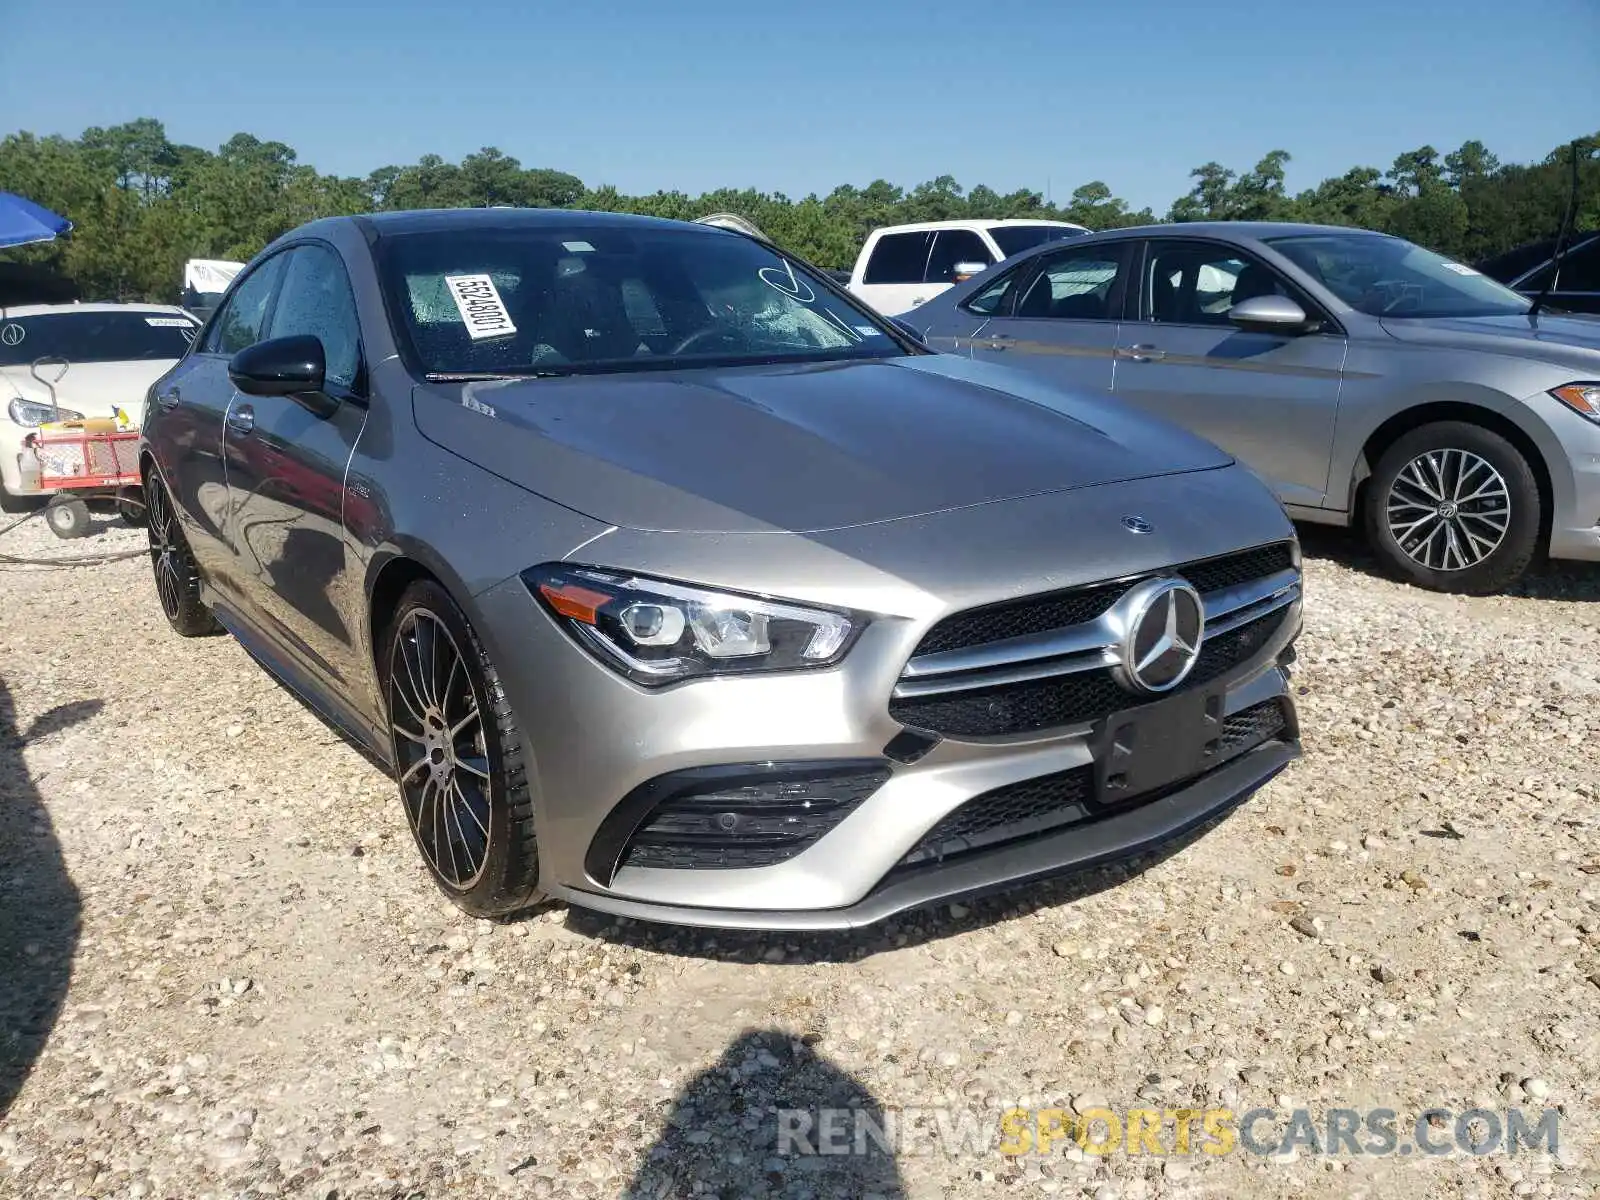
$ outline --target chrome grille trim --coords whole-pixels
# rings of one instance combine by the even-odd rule
[[[893,693],[894,699],[909,699],[1024,682],[1094,670],[1114,665],[1125,632],[1120,607],[1114,606],[1100,618],[1074,626],[987,643],[970,648],[917,655],[909,660]],[[1297,602],[1301,596],[1300,573],[1292,569],[1203,595],[1206,641]]]

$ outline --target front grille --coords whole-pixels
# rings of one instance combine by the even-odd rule
[[[620,858],[619,866],[679,869],[726,869],[771,866],[791,859],[831,830],[889,778],[887,766],[811,777],[778,778],[716,786],[675,795],[656,806],[632,834]]]
[[[890,700],[890,715],[904,725],[952,737],[990,737],[1027,733],[1097,720],[1105,715],[1136,706],[1139,699],[1116,683],[1108,669],[1101,668],[1024,683]],[[1207,641],[1185,687],[1209,683],[1248,661],[1273,636],[1287,613],[1280,609]]]
[[[1128,580],[1048,593],[981,607],[954,614],[937,623],[922,640],[915,651],[917,655],[956,650],[1023,635],[1046,632],[1090,621],[1106,612],[1138,580]],[[1293,566],[1291,546],[1285,541],[1177,566],[1164,573],[1181,575],[1202,594],[1278,573]]]
[[[901,860],[900,867],[945,859],[982,849],[1034,837],[1126,809],[1130,805],[1124,801],[1108,808],[1094,800],[1094,766],[1085,766],[1008,785],[978,795],[952,811],[925,834]],[[1229,716],[1224,720],[1216,767],[1283,734],[1288,728],[1282,701],[1275,697]],[[1146,804],[1194,783],[1196,777],[1135,799]]]

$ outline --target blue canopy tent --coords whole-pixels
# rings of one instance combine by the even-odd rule
[[[54,240],[59,235],[73,228],[70,221],[24,198],[8,192],[0,191],[0,248]]]

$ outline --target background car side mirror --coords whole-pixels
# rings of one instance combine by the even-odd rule
[[[263,397],[286,397],[294,400],[318,416],[329,416],[337,407],[337,401],[325,392],[325,353],[320,339],[313,335],[292,335],[257,343],[237,352],[229,362],[228,371],[231,382],[242,394]]]
[[[1249,298],[1234,305],[1228,311],[1228,319],[1243,329],[1260,332],[1288,334],[1310,331],[1308,317],[1304,309],[1293,299],[1279,295],[1262,295]]]
[[[991,264],[977,261],[965,261],[954,264],[953,277],[955,282],[962,282],[987,270]]]
[[[917,345],[923,347],[928,346],[922,333],[917,327],[897,317],[888,317],[888,322]]]

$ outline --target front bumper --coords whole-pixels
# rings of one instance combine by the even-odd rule
[[[1230,809],[1265,783],[1298,754],[1298,732],[1286,674],[1278,663],[1301,627],[1298,598],[1253,655],[1219,680],[1225,716],[1276,700],[1285,714],[1284,734],[1152,799],[1136,798],[1064,829],[936,860],[904,863],[930,831],[968,801],[1013,785],[1094,765],[1092,721],[1021,736],[941,740],[908,763],[885,754],[905,728],[891,717],[886,701],[927,624],[887,617],[869,624],[844,664],[831,670],[704,680],[655,692],[636,687],[596,662],[545,615],[519,579],[512,579],[476,597],[486,642],[523,728],[534,794],[542,890],[583,908],[689,925],[775,929],[848,928],[877,921],[897,911],[993,890],[1144,850]],[[594,852],[620,802],[672,773],[734,764],[801,763],[813,760],[881,763],[890,776],[819,839],[789,859],[762,866],[683,869],[629,864]]]
[[[1551,558],[1600,562],[1600,425],[1581,416],[1544,392],[1523,401],[1542,420],[1537,439],[1550,474],[1552,507],[1548,552]]]

